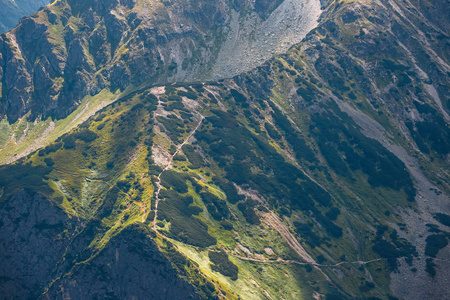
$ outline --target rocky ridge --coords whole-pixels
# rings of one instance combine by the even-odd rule
[[[315,25],[320,12],[319,0],[292,0],[273,2],[269,6],[263,1],[218,1],[213,3],[206,1],[120,1],[108,0],[103,2],[59,0],[30,17],[23,19],[17,27],[0,38],[0,78],[1,86],[0,114],[12,123],[30,112],[29,119],[34,120],[39,116],[44,119],[48,117],[63,118],[75,109],[86,95],[97,95],[102,89],[123,90],[129,86],[153,85],[184,81],[209,80],[230,77],[249,70],[275,53],[281,53],[302,39]],[[234,63],[229,67],[224,67],[230,62]]]

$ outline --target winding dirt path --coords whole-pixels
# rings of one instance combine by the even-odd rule
[[[237,258],[242,260],[258,262],[265,263],[281,263],[290,264],[307,265],[311,265],[313,266],[322,268],[323,267],[336,267],[347,264],[355,264],[364,265],[380,261],[385,260],[387,260],[383,258],[379,258],[367,261],[352,261],[348,262],[346,261],[340,262],[336,264],[322,264],[306,262],[301,262],[293,260],[284,260],[280,258],[276,260],[264,260],[253,258],[243,256],[235,254],[229,252],[229,256],[230,255]]]
[[[158,232],[156,224],[157,220],[158,209],[159,201],[160,201],[159,196],[162,187],[161,184],[161,177],[164,172],[168,170],[172,167],[173,158],[179,153],[184,145],[188,143],[190,139],[197,131],[202,124],[205,117],[199,112],[198,111],[194,109],[194,110],[199,118],[198,124],[196,126],[190,133],[184,141],[176,147],[176,151],[170,156],[167,164],[159,174],[157,177],[156,185],[157,187],[155,194],[155,207],[154,212],[155,212],[152,229],[156,232]]]

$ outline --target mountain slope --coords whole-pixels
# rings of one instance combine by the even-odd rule
[[[184,0],[171,3],[162,1],[138,1],[118,2],[113,0],[103,1],[101,5],[94,1],[70,1],[62,0],[56,2],[21,22],[16,28],[0,37],[0,164],[9,163],[38,149],[78,125],[99,109],[114,101],[125,89],[129,92],[140,86],[163,84],[179,81],[209,80],[233,76],[251,69],[276,53],[281,53],[299,41],[316,25],[320,10],[319,0],[289,0],[272,2],[267,6],[265,1],[192,1]]]
[[[53,299],[62,299],[66,294],[74,298],[101,297],[107,295],[115,294],[121,297],[150,297],[154,299],[185,299],[190,296],[196,300],[194,288],[178,278],[176,271],[147,236],[145,230],[136,226],[131,226],[113,239],[100,255],[72,274],[69,282],[65,283],[65,292],[57,291],[49,281],[49,286],[43,286],[42,280],[48,278],[50,274],[63,265],[65,259],[69,259],[67,251],[75,253],[88,245],[89,237],[85,232],[96,230],[92,223],[86,227],[75,219],[69,217],[52,203],[38,195],[31,197],[25,192],[19,192],[8,202],[7,211],[2,210],[1,215],[2,225],[0,230],[2,238],[0,245],[2,252],[2,268],[0,272],[2,287],[2,299],[25,298],[39,298],[43,292]],[[20,250],[11,246],[25,243]],[[85,286],[81,291],[74,282],[78,282],[78,286]],[[24,272],[35,276],[24,276]]]
[[[170,2],[160,1],[82,1],[60,0],[24,20],[13,30],[0,38],[1,97],[0,114],[12,123],[30,112],[29,119],[53,117],[63,118],[74,110],[85,96],[98,94],[103,89],[122,91],[130,85],[139,86],[143,84],[163,84],[178,81],[208,80],[233,76],[249,70],[274,54],[286,51],[291,45],[300,41],[315,25],[320,12],[319,0],[294,1],[290,0],[274,2],[270,6],[249,0],[211,2],[186,0]]]
[[[18,1],[10,0],[0,0],[0,33],[4,32],[11,29],[16,26],[20,18],[31,14],[37,11],[39,8],[49,4],[50,1],[44,0],[16,0]]]
[[[46,209],[56,222],[30,220],[29,227],[54,231],[52,236],[71,234],[70,228],[77,228],[81,233],[74,236],[61,261],[48,263],[52,266],[46,274],[23,267],[2,274],[0,285],[14,295],[5,278],[15,278],[22,283],[31,273],[38,280],[29,293],[77,297],[77,291],[70,286],[71,280],[90,275],[101,268],[103,259],[120,247],[114,238],[129,235],[130,226],[139,226],[178,271],[170,280],[183,279],[191,284],[199,297],[237,299],[308,299],[324,297],[338,299],[444,299],[448,295],[449,219],[449,133],[447,32],[434,24],[447,21],[427,17],[424,8],[408,1],[352,1],[332,3],[321,17],[320,25],[286,53],[275,57],[254,70],[232,78],[215,82],[147,87],[127,93],[67,135],[61,137],[48,147],[0,170],[1,199],[0,210],[7,220],[0,227],[0,236],[5,236],[21,219],[10,207],[26,207],[36,193],[43,195],[54,209]],[[25,247],[8,248],[1,244],[0,254],[30,256]],[[26,243],[32,248],[43,249],[36,238]],[[42,209],[32,206],[30,215],[41,215]],[[100,291],[99,296],[121,296],[115,289],[112,295]],[[90,282],[82,281],[79,288],[93,286]]]

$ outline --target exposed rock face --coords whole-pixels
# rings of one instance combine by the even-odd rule
[[[82,265],[68,278],[55,283],[42,298],[47,299],[92,299],[109,297],[123,299],[171,299],[175,300],[194,299],[200,299],[193,286],[179,278],[176,270],[174,270],[170,262],[161,254],[153,241],[136,227],[126,230],[109,242],[108,246],[90,262]]]
[[[70,238],[75,232],[76,223],[50,202],[39,195],[32,196],[24,191],[20,191],[12,196],[9,200],[1,204],[0,211],[0,250],[2,257],[0,272],[0,285],[4,299],[27,298],[37,298],[44,291],[45,285],[51,277],[53,270],[65,253],[66,248],[70,242]]]
[[[199,299],[194,288],[179,277],[172,265],[159,251],[154,242],[137,227],[130,227],[114,238],[103,251],[91,260],[75,266],[74,262],[89,258],[87,248],[92,238],[91,233],[95,230],[95,226],[85,226],[74,217],[70,217],[51,202],[37,194],[33,196],[24,191],[19,191],[0,205],[0,252],[2,256],[0,266],[0,288],[2,292],[1,299],[68,299],[89,299],[111,297],[127,299]],[[69,278],[56,279],[69,271],[73,272]]]
[[[2,33],[13,28],[18,23],[19,19],[27,15],[29,15],[37,11],[39,8],[49,4],[50,0],[0,0],[0,33]]]
[[[0,115],[7,115],[10,121],[14,121],[31,110],[31,119],[41,116],[64,117],[75,109],[85,95],[96,95],[103,88],[123,90],[131,84],[138,86],[142,84],[162,84],[177,81],[209,80],[230,77],[249,70],[275,53],[283,52],[290,46],[300,41],[315,25],[320,12],[320,0],[255,1],[242,0],[238,1],[192,1],[188,0],[167,2],[133,1],[80,1],[62,0],[23,20],[16,29],[0,38],[0,80],[1,84]]]

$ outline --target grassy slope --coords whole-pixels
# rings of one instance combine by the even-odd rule
[[[159,98],[165,102],[166,109],[156,107],[156,99],[145,92],[136,94],[130,99],[110,105],[73,132],[55,141],[61,148],[53,152],[43,150],[28,157],[20,163],[32,162],[33,166],[47,164],[50,157],[54,163],[51,173],[46,176],[46,182],[54,191],[45,191],[47,197],[54,200],[68,213],[87,221],[97,219],[102,220],[97,235],[92,237],[91,247],[94,255],[106,245],[110,238],[132,223],[142,222],[151,228],[151,213],[156,177],[160,170],[152,160],[151,151],[158,147],[163,152],[173,153],[173,146],[182,142],[197,125],[194,116],[183,129],[184,135],[171,123],[154,122],[153,114],[170,114],[175,117],[188,111],[194,115],[201,112],[208,120],[193,136],[197,138],[202,133],[210,132],[213,128],[226,130],[227,126],[238,126],[247,137],[242,138],[258,137],[282,148],[287,147],[286,143],[269,139],[261,125],[249,124],[243,115],[247,109],[236,103],[227,91],[226,85],[199,87],[200,93],[187,88],[198,97],[196,110],[188,107],[189,100],[185,98],[184,103],[172,97],[178,93],[173,87]],[[313,269],[308,269],[300,257],[292,250],[275,229],[263,221],[260,225],[249,224],[238,205],[227,201],[226,205],[233,216],[227,218],[235,229],[231,231],[227,230],[212,216],[199,195],[200,190],[212,192],[223,199],[225,194],[211,179],[215,176],[223,177],[226,173],[218,157],[201,142],[196,142],[196,147],[202,147],[208,161],[198,168],[188,161],[176,160],[173,166],[174,172],[185,174],[184,181],[196,183],[198,191],[191,185],[184,194],[193,196],[196,205],[204,211],[197,216],[190,216],[207,224],[208,232],[218,243],[207,246],[191,246],[180,232],[172,232],[170,221],[158,233],[158,240],[173,242],[177,249],[190,260],[196,263],[206,278],[219,282],[218,288],[232,299],[237,295],[244,299],[263,298],[268,294],[273,298],[298,299],[301,294],[309,298],[314,291],[326,294],[334,290],[334,284],[327,283],[322,274]],[[344,261],[370,260],[378,257],[371,251],[371,243],[355,247],[350,230],[357,240],[363,240],[367,230],[376,225],[372,215],[384,197],[399,199],[395,205],[405,205],[403,193],[381,187],[376,189],[367,188],[359,190],[353,187],[368,184],[362,179],[352,183],[336,176],[336,181],[331,183],[316,176],[318,180],[327,185],[334,198],[332,206],[341,207],[341,214],[336,223],[347,230],[341,238],[329,238],[319,221],[315,220],[316,215],[322,213],[293,208],[288,212],[283,211],[270,194],[266,194],[253,178],[252,189],[244,183],[240,183],[243,189],[260,196],[262,206],[277,211],[286,218],[285,226],[295,233],[292,221],[315,223],[313,229],[324,243],[317,247],[309,246],[298,232],[298,237],[308,252],[317,260],[319,256],[324,258],[322,265],[334,264]],[[388,293],[386,287],[387,273],[378,268],[380,262],[366,267],[351,263],[337,267],[346,275],[342,281],[328,266],[319,267],[336,284],[349,294],[360,295],[359,284],[352,279],[357,273],[364,279],[370,270],[377,286],[369,292],[373,294]],[[211,270],[207,258],[208,249],[225,249],[239,269],[239,279],[234,281]],[[229,120],[230,124],[215,124],[210,122],[224,105],[237,115]],[[259,122],[271,119],[269,105],[264,109],[258,104],[252,102],[252,109],[259,114]],[[181,212],[165,211],[165,218],[175,222]],[[179,189],[180,182],[163,182],[163,189]],[[225,96],[215,100],[211,99],[207,90]],[[88,130],[98,136],[93,140],[82,136]],[[269,159],[260,149],[254,148],[264,161]],[[315,201],[314,207],[324,212],[328,209]],[[365,206],[359,205],[356,195],[364,199]],[[175,143],[169,138],[174,132],[179,141]],[[353,191],[347,194],[341,191],[345,186]],[[178,200],[170,198],[160,200],[160,211],[162,202]],[[269,255],[265,250],[269,246],[275,253]],[[177,103],[178,109],[171,111],[170,106]],[[280,279],[290,284],[279,286]],[[71,146],[73,136],[80,137]],[[244,260],[250,254],[255,261]],[[189,219],[183,219],[187,226],[191,226]],[[262,220],[265,213],[256,211]],[[288,158],[286,163],[292,166],[293,160]],[[223,139],[231,138],[224,131]],[[192,153],[187,155],[189,160],[193,159]],[[249,250],[237,247],[238,243]]]
[[[77,109],[66,118],[58,120],[52,120],[52,118],[36,122],[31,122],[26,120],[26,116],[10,125],[7,118],[3,118],[1,122],[2,129],[0,139],[0,164],[7,164],[27,155],[32,152],[47,145],[65,133],[76,127],[100,109],[114,101],[118,96],[118,94],[113,94],[106,90],[93,97],[87,96],[82,102]]]

